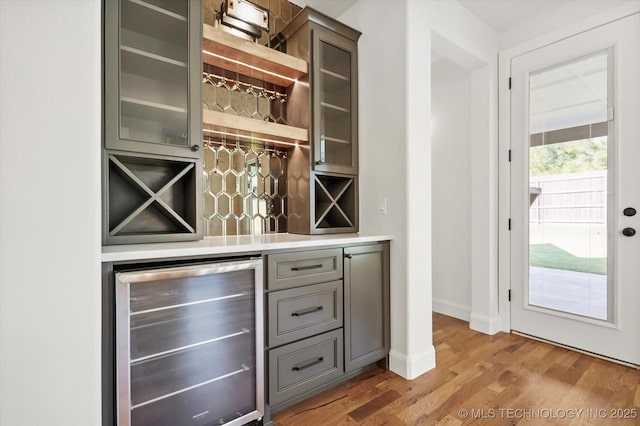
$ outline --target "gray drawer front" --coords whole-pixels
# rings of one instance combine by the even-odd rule
[[[343,326],[343,284],[341,280],[273,292],[268,293],[269,315],[269,346],[274,347]]]
[[[343,330],[340,329],[300,341],[269,351],[269,389],[269,403],[278,404],[340,377],[343,375]]]
[[[271,255],[268,256],[268,290],[274,290],[342,279],[343,273],[342,248],[336,249],[328,249]]]

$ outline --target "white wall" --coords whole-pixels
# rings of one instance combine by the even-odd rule
[[[341,16],[340,20],[363,32],[359,42],[359,119],[360,229],[361,233],[390,233],[395,237],[391,244],[391,369],[406,378],[416,377],[435,365],[435,354],[431,343],[430,290],[430,253],[430,236],[429,206],[423,206],[423,229],[416,228],[411,230],[422,246],[412,252],[409,246],[409,191],[408,184],[409,130],[407,125],[409,105],[408,92],[407,34],[402,31],[380,31],[380,23],[384,22],[385,27],[402,29],[407,27],[407,3],[390,0],[369,0],[358,2]],[[424,172],[424,166],[429,163],[428,157],[417,155],[422,171],[415,185],[428,188],[430,176]],[[422,270],[419,277],[412,277],[408,267],[412,259],[419,260]],[[377,213],[378,197],[386,197],[388,201],[388,212],[385,216]],[[422,311],[412,316],[409,298],[416,295]],[[428,94],[428,80],[416,89],[423,101]],[[423,334],[410,343],[410,334],[418,329]],[[421,143],[421,149],[426,149],[427,143]],[[423,79],[429,74],[421,72]]]
[[[469,321],[471,312],[471,122],[471,72],[445,58],[432,63],[431,101],[432,111],[432,170],[433,241],[433,310],[440,313]]]
[[[33,425],[100,425],[100,420],[100,153],[101,16],[100,0],[1,0],[0,5],[0,354],[0,424],[8,426]]]
[[[408,0],[360,0],[338,18],[363,32],[359,45],[360,165],[360,207],[362,232],[388,232],[396,236],[392,246],[392,292],[391,296],[392,334],[391,366],[394,371],[411,379],[433,367],[434,360],[431,325],[432,287],[432,255],[431,104],[431,73],[430,58],[432,37],[443,38],[455,49],[473,53],[475,60],[469,61],[466,66],[483,67],[485,92],[482,97],[488,117],[475,141],[477,148],[497,157],[497,35],[456,2]],[[472,287],[479,297],[475,298],[480,314],[476,316],[476,329],[487,331],[493,328],[488,324],[497,318],[497,277],[489,272],[497,270],[497,221],[491,215],[497,211],[497,170],[494,162],[485,161],[481,164],[471,165],[472,179],[483,178],[484,198],[470,201],[479,214],[476,225],[484,233],[493,233],[491,237],[480,240],[475,249],[484,248],[486,256],[471,265]],[[388,215],[377,214],[377,200],[381,195],[390,198]],[[474,276],[474,267],[486,275]],[[476,231],[472,226],[472,241]]]
[[[470,163],[471,185],[471,267],[471,305],[470,328],[484,333],[495,334],[499,329],[498,292],[498,115],[498,71],[497,67],[498,35],[468,10],[455,1],[416,1],[424,11],[420,14],[432,30],[433,47],[453,61],[471,71],[471,159]]]

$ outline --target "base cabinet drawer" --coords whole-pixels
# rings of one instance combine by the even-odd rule
[[[343,270],[342,249],[324,249],[320,250],[305,251],[292,253],[268,255],[268,281],[267,286],[269,290],[275,290],[329,281],[338,280],[343,277]]]
[[[274,349],[269,351],[269,404],[278,404],[342,376],[344,371],[343,364],[343,332],[341,328],[333,331]]]
[[[272,292],[268,293],[269,327],[269,346],[273,347],[322,333],[343,326],[343,282],[341,280],[331,282]]]

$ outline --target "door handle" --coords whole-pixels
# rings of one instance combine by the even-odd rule
[[[636,209],[631,207],[628,207],[623,210],[624,217],[625,216],[631,217],[636,215]]]
[[[633,228],[629,227],[622,229],[622,234],[625,236],[629,237],[633,237],[636,233],[636,230]]]

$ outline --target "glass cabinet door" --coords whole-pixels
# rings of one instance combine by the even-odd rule
[[[314,170],[340,173],[357,174],[357,82],[356,43],[329,30],[314,29],[314,118]]]
[[[105,48],[106,148],[113,149],[192,157],[197,157],[201,136],[198,131],[201,118],[197,112],[200,107],[198,78],[200,66],[201,20],[200,2],[179,0],[120,0],[105,2],[107,21]]]

